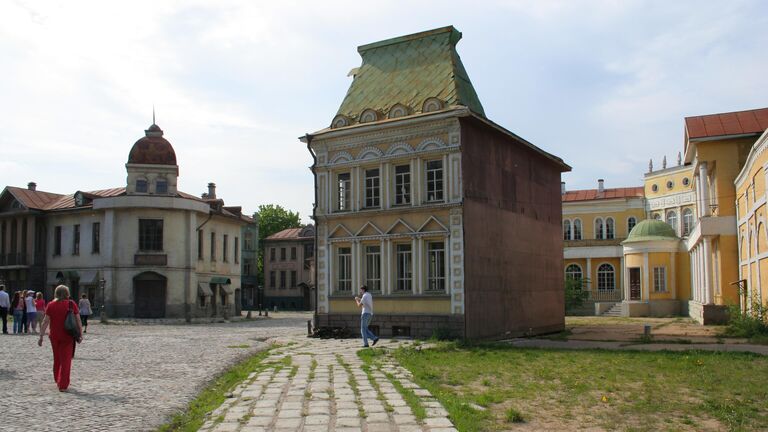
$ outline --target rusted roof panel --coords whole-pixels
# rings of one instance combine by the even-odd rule
[[[604,189],[602,193],[599,193],[597,189],[576,190],[568,191],[562,195],[562,202],[568,202],[585,201],[607,199],[630,198],[644,197],[644,187],[628,187],[626,188],[618,188]]]

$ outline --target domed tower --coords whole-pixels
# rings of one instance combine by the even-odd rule
[[[127,181],[126,194],[131,195],[149,195],[172,196],[176,195],[177,187],[178,167],[175,152],[170,142],[164,138],[162,129],[154,123],[145,131],[145,136],[138,140],[131,149],[126,167],[127,173]]]

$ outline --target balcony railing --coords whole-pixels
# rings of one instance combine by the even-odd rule
[[[626,238],[615,238],[606,240],[594,239],[570,240],[564,240],[564,247],[578,247],[601,246],[617,246],[621,244]]]
[[[6,254],[0,254],[0,266],[5,266],[28,265],[28,261],[26,255],[21,253],[10,253]]]
[[[607,290],[603,290],[593,289],[586,291],[588,294],[587,299],[588,301],[603,302],[615,302],[622,301],[622,291],[619,289]]]

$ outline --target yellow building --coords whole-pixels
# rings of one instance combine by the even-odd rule
[[[768,152],[765,151],[768,146],[768,132],[765,132],[751,149],[744,166],[735,181],[736,193],[737,229],[738,235],[739,279],[743,280],[742,287],[745,288],[740,301],[743,308],[751,309],[755,303],[768,305],[768,246],[768,225],[766,221],[766,203],[768,199],[768,191],[766,191],[766,174],[768,166]]]
[[[685,118],[685,160],[679,155],[677,166],[667,168],[665,159],[661,170],[653,170],[652,163],[644,177],[644,186],[636,199],[644,209],[642,218],[654,220],[638,223],[622,244],[622,257],[617,258],[617,251],[595,243],[598,239],[584,222],[588,214],[601,214],[613,211],[611,217],[618,222],[639,206],[628,200],[609,207],[605,200],[572,198],[594,194],[594,190],[568,192],[563,195],[563,228],[566,241],[564,252],[565,277],[590,277],[589,298],[594,304],[594,313],[633,316],[688,315],[704,324],[726,321],[728,305],[742,302],[746,307],[752,300],[765,301],[768,284],[768,261],[764,262],[762,254],[768,250],[763,219],[765,215],[765,162],[762,150],[766,138],[755,141],[768,127],[768,109],[753,110]],[[590,264],[597,260],[605,271],[620,261],[621,288],[620,293],[600,291],[604,273]],[[739,279],[746,280],[748,300],[738,298]],[[598,278],[598,289],[595,293],[595,273]]]
[[[689,315],[702,323],[722,322],[727,319],[727,305],[739,303],[737,282],[741,277],[739,273],[739,254],[737,236],[736,189],[735,182],[756,140],[768,126],[768,109],[755,110],[690,117],[685,119],[686,130],[685,135],[686,142],[685,161],[694,167],[693,189],[696,196],[697,220],[686,242],[686,247],[690,255],[692,282],[692,293],[689,305]]]
[[[562,186],[564,257],[564,269],[566,277],[588,281],[583,288],[588,291],[587,304],[582,313],[592,313],[593,303],[595,314],[603,313],[621,301],[624,288],[624,261],[621,243],[636,224],[645,218],[646,213],[642,187],[614,188],[604,188],[604,179],[599,179],[597,189],[566,191],[564,182]],[[611,313],[619,314],[618,308]]]

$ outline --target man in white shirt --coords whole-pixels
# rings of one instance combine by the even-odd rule
[[[10,303],[9,296],[5,290],[5,286],[0,284],[0,318],[2,321],[2,330],[3,334],[8,334],[7,325],[7,315],[10,308]]]
[[[368,338],[372,339],[372,345],[374,345],[378,342],[379,338],[368,329],[368,325],[369,325],[373,315],[373,301],[372,296],[368,291],[368,287],[364,285],[360,287],[360,297],[356,296],[355,299],[357,306],[362,309],[361,316],[361,333],[363,340],[363,347],[369,347]]]

